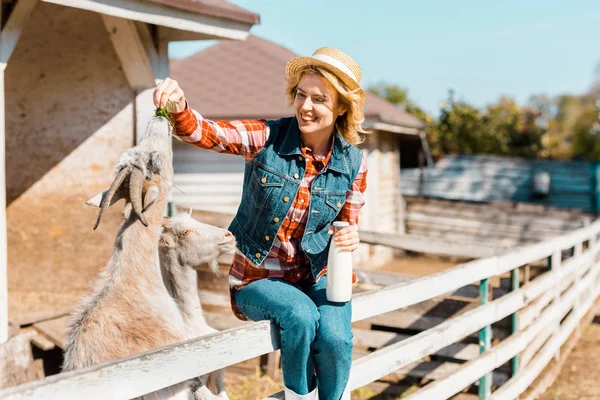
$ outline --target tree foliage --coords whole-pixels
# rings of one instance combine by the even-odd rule
[[[427,124],[426,132],[433,155],[439,157],[445,154],[459,153],[464,154],[493,154],[524,157],[537,157],[542,149],[542,137],[544,133],[540,119],[542,115],[539,111],[531,107],[519,107],[515,101],[508,97],[503,97],[497,102],[481,110],[463,101],[456,100],[453,91],[449,91],[448,98],[442,105],[439,116],[435,118],[421,109],[410,99],[406,90],[395,85],[381,83],[369,89],[376,94],[405,109]]]

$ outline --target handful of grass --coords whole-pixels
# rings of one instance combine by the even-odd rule
[[[167,102],[167,106],[160,108],[156,108],[153,116],[156,117],[163,117],[168,120],[171,125],[173,125],[173,121],[171,116],[167,109],[168,106],[172,106],[173,104],[169,99]]]

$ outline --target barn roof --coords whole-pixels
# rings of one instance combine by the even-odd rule
[[[292,110],[288,105],[284,93],[285,66],[288,60],[297,55],[285,47],[250,34],[245,41],[222,41],[185,59],[171,61],[170,72],[172,77],[178,81],[184,90],[189,103],[192,107],[201,111],[204,116],[213,119],[252,119],[256,118],[275,119],[292,115]],[[424,128],[424,123],[414,116],[372,93],[366,92],[365,117],[369,123],[382,123],[396,127],[404,127],[419,130]]]

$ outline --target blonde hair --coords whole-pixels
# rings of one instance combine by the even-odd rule
[[[362,143],[365,138],[365,134],[372,133],[361,125],[365,121],[363,109],[364,105],[364,93],[361,88],[354,90],[349,90],[337,76],[323,68],[309,65],[288,76],[286,80],[287,87],[285,92],[288,98],[290,107],[293,105],[299,83],[304,73],[315,73],[325,78],[336,91],[338,95],[338,101],[341,106],[346,112],[342,115],[337,117],[335,123],[335,127],[338,133],[348,142],[355,145]]]

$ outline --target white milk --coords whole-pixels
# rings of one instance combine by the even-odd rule
[[[337,247],[332,235],[330,247],[328,255],[327,278],[326,285],[326,296],[328,301],[333,302],[347,302],[351,300],[352,294],[352,253],[349,251],[343,251]],[[337,221],[333,223],[334,233],[343,228],[350,225],[346,222],[339,222]]]

